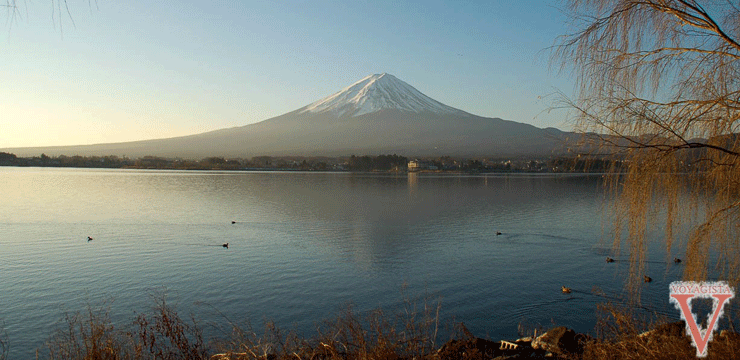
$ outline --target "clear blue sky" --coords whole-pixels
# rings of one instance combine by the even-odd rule
[[[370,74],[388,72],[440,102],[481,116],[498,117],[543,127],[552,126],[566,130],[565,113],[546,111],[551,104],[545,97],[557,89],[569,93],[573,90],[570,80],[549,67],[549,50],[558,35],[568,32],[559,0],[529,1],[272,1],[110,1],[67,0],[71,16],[52,10],[52,0],[21,0],[16,18],[1,12],[0,65],[0,147],[91,144],[179,136],[253,123],[286,113],[334,93]]]

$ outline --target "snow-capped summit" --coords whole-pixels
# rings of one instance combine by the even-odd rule
[[[392,109],[416,113],[423,113],[427,112],[442,115],[468,116],[470,114],[443,104],[425,95],[410,85],[390,74],[384,73],[370,75],[344,89],[339,92],[311,104],[299,110],[299,113],[330,113],[336,117],[351,116],[358,116],[387,109]]]

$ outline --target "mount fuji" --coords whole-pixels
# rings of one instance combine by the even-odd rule
[[[414,113],[432,113],[441,115],[462,116],[469,116],[470,114],[443,104],[426,96],[411,86],[392,75],[384,73],[368,76],[337,93],[298,110],[301,113],[328,114],[336,117],[359,116],[384,110],[392,109]]]
[[[200,159],[208,156],[249,157],[262,155],[329,156],[388,154],[394,153],[409,156],[488,156],[492,157],[527,156],[546,156],[559,151],[566,134],[554,128],[541,129],[531,125],[494,118],[480,117],[443,104],[425,95],[410,85],[389,74],[370,75],[334,94],[291,112],[253,124],[181,137],[131,142],[74,146],[0,149],[20,156],[51,155],[122,155],[137,157],[149,155]]]

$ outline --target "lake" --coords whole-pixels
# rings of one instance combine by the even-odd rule
[[[591,293],[596,287],[610,296],[620,296],[628,262],[605,263],[609,250],[609,227],[604,225],[608,206],[597,175],[508,175],[304,173],[296,172],[201,172],[0,167],[0,319],[10,344],[10,359],[31,357],[63,319],[63,314],[109,303],[115,320],[127,322],[153,305],[151,295],[164,290],[182,314],[192,313],[208,328],[230,321],[249,321],[259,329],[264,320],[272,320],[280,326],[313,336],[316,324],[335,315],[350,302],[359,311],[398,306],[405,297],[428,297],[440,300],[442,321],[462,321],[475,336],[515,340],[519,324],[564,325],[585,332],[594,330],[597,305],[606,299]],[[679,313],[668,304],[668,283],[679,279],[681,267],[666,262],[666,253],[651,250],[648,270],[655,281],[644,286],[642,301],[650,308],[677,319]],[[572,294],[560,293],[562,284],[574,289]]]

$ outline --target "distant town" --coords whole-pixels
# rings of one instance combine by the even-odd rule
[[[258,156],[247,158],[206,157],[200,160],[146,156],[137,159],[115,156],[48,156],[44,154],[32,157],[19,157],[11,153],[0,152],[0,166],[39,167],[107,168],[134,169],[195,170],[288,171],[339,171],[362,172],[437,172],[460,173],[520,172],[533,173],[563,173],[604,172],[612,166],[612,160],[579,156],[542,159],[459,158],[447,156],[432,158],[409,158],[399,155],[393,155],[334,157],[322,157]]]

